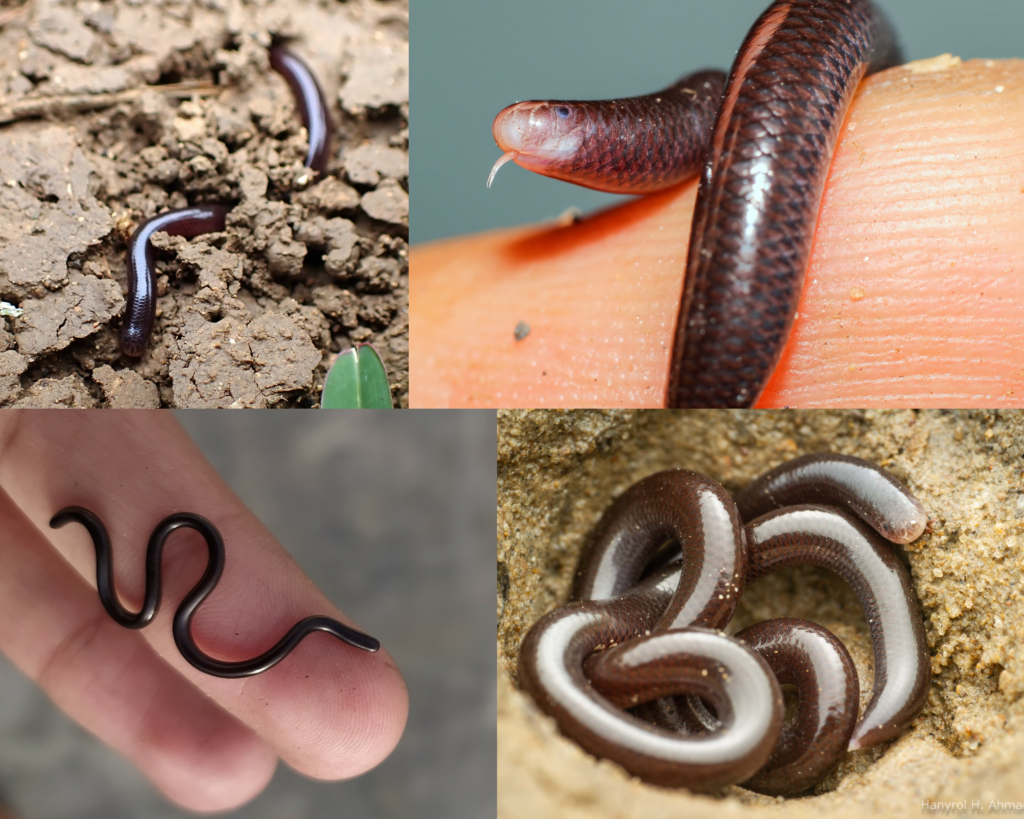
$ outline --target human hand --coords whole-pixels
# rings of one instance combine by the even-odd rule
[[[195,615],[192,634],[207,653],[226,660],[249,659],[270,646],[293,624],[309,614],[325,614],[345,621],[219,478],[169,414],[139,413],[7,413],[0,420],[0,515],[6,536],[0,546],[5,571],[0,574],[0,648],[72,717],[132,761],[171,799],[193,810],[224,810],[250,800],[268,783],[279,757],[304,774],[323,779],[349,778],[374,767],[394,748],[404,727],[409,702],[401,676],[385,649],[375,654],[359,651],[325,635],[312,635],[268,674],[233,680],[207,676],[188,665],[173,644],[170,623],[176,607],[207,566],[206,544],[195,531],[175,533],[165,549],[163,603],[155,621],[141,632],[120,628],[104,611],[94,588],[95,568],[92,544],[81,526],[51,531],[47,521],[62,506],[77,504],[94,510],[110,529],[117,590],[124,606],[136,610],[142,597],[145,547],[153,527],[170,512],[191,511],[211,519],[223,535],[228,559],[223,578]]]
[[[1019,404],[1024,394],[1024,211],[1018,155],[1024,151],[1024,70],[1019,62],[973,61],[959,65],[937,60],[889,70],[863,81],[847,117],[829,175],[798,317],[779,365],[757,406],[1003,406]],[[671,345],[681,291],[696,184],[692,182],[570,224],[514,229],[415,247],[411,256],[413,406],[663,406]],[[512,333],[520,321],[530,326],[529,335],[517,342]]]

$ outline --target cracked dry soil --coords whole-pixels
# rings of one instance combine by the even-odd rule
[[[868,817],[1020,814],[1020,809],[991,807],[994,802],[1024,803],[1024,587],[1024,411],[1000,411],[505,411],[498,413],[497,624],[498,687],[497,728],[498,819],[637,819],[799,817]],[[683,466],[710,475],[734,492],[773,466],[802,454],[827,451],[856,455],[883,466],[906,484],[930,512],[930,530],[904,550],[921,607],[932,661],[932,684],[924,710],[907,731],[889,743],[849,754],[810,795],[788,799],[762,796],[733,786],[711,797],[645,785],[610,762],[597,760],[566,739],[516,686],[517,655],[522,638],[541,615],[565,601],[581,548],[608,503],[638,479],[661,469]],[[776,573],[746,587],[730,631],[778,616],[806,617],[826,627],[845,643],[858,667],[863,705],[870,696],[873,658],[864,614],[851,590],[837,576],[816,567],[805,566]],[[941,806],[963,802],[967,808],[948,810]]]
[[[327,368],[338,351],[359,342],[372,342],[386,364],[396,406],[408,406],[408,0],[154,0],[31,0],[24,4],[0,1],[0,300],[19,309],[0,311],[0,407],[308,407],[316,405]],[[153,241],[157,259],[157,317],[149,349],[140,360],[122,356],[118,343],[127,277],[126,244],[137,223],[163,210],[214,201],[232,206],[225,231],[188,240],[159,233]],[[313,69],[327,97],[334,128],[331,159],[324,179],[303,167],[307,141],[285,80],[269,68],[267,49],[272,36],[284,36]]]

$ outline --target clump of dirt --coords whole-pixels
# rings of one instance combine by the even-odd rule
[[[314,407],[335,353],[362,341],[372,343],[386,362],[396,406],[408,406],[408,0],[289,1],[161,0],[139,4],[121,0],[31,0],[23,6],[0,6],[0,299],[9,306],[0,310],[0,406],[141,407]],[[189,239],[156,234],[157,317],[149,349],[140,360],[122,356],[118,343],[127,277],[126,245],[137,224],[160,211],[200,203],[230,205],[225,231]],[[335,127],[330,163],[323,178],[303,166],[307,140],[285,80],[270,69],[267,49],[273,37],[289,38],[291,48],[311,65],[325,91]]]
[[[1019,812],[1024,790],[1020,775],[1024,762],[1024,598],[1020,589],[1024,560],[1024,412],[870,411],[595,411],[501,411],[498,426],[497,606],[498,702],[498,816],[569,819],[702,817],[817,816],[856,817],[978,812]],[[644,476],[669,467],[690,468],[714,477],[735,492],[772,467],[801,454],[826,451],[855,455],[879,464],[899,478],[924,504],[930,515],[927,533],[904,549],[921,606],[931,655],[932,684],[924,710],[907,731],[889,743],[847,755],[813,794],[796,799],[768,798],[733,786],[712,797],[645,785],[611,763],[595,759],[567,740],[516,686],[517,655],[522,639],[540,616],[566,600],[580,552],[596,522],[613,498]],[[745,588],[732,629],[779,616],[807,617],[834,632],[849,648],[861,678],[862,704],[870,696],[873,660],[867,626],[858,601],[839,578],[815,567],[799,567],[761,579]]]

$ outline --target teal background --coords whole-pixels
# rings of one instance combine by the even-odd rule
[[[411,242],[416,242],[553,218],[572,206],[588,211],[623,199],[534,175],[510,163],[500,170],[490,191],[484,188],[488,172],[500,153],[490,134],[492,119],[503,107],[518,100],[552,98],[575,99],[629,96],[662,88],[686,73],[709,66],[727,69],[748,29],[767,4],[767,0],[634,0],[628,4],[611,0],[412,0],[411,18],[412,180]],[[1006,58],[1024,56],[1024,1],[1014,0],[880,0],[898,30],[907,61],[949,52],[963,57]]]

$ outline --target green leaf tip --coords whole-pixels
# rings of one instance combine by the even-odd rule
[[[386,371],[380,356],[370,344],[359,344],[355,347],[345,350],[338,354],[326,377],[321,400],[321,407],[325,409],[346,408],[394,408]]]

